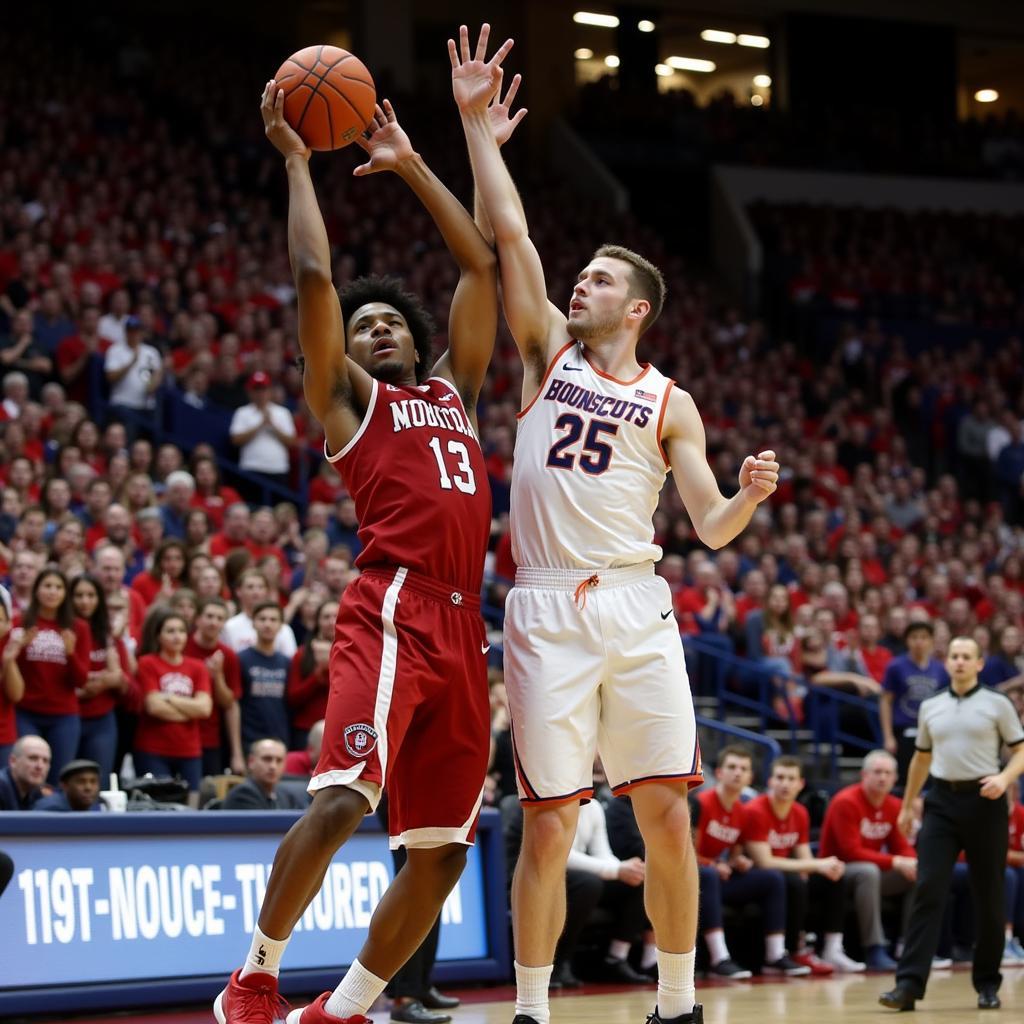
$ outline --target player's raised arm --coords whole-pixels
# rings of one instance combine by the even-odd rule
[[[548,362],[551,345],[563,343],[566,337],[564,316],[549,304],[542,265],[529,234],[525,214],[514,183],[500,154],[488,109],[502,81],[501,63],[513,45],[511,40],[506,41],[488,62],[484,60],[490,27],[483,25],[474,57],[470,53],[468,29],[461,25],[459,45],[449,39],[453,93],[463,121],[475,182],[491,225],[498,250],[506,318],[528,371],[539,383]]]
[[[297,292],[299,342],[304,360],[304,392],[309,409],[325,427],[340,394],[348,394],[351,386],[340,303],[333,283],[329,242],[309,171],[309,150],[284,117],[284,93],[272,79],[266,86],[260,105],[267,137],[285,158],[289,190],[288,229],[289,258]],[[334,450],[348,438],[328,436],[329,443]]]
[[[410,187],[430,214],[461,271],[449,316],[449,347],[436,366],[434,372],[453,381],[471,415],[493,351],[497,325],[497,262],[494,253],[461,203],[435,175],[416,151],[399,123],[392,104],[386,99],[377,108],[367,136],[356,141],[368,153],[369,160],[354,170],[356,177],[387,170],[397,173]]]
[[[732,541],[748,524],[757,505],[776,490],[779,467],[774,452],[767,451],[745,458],[739,476],[740,490],[730,499],[723,497],[707,460],[705,430],[691,395],[674,387],[669,396],[662,439],[678,490],[699,539],[710,548],[717,549]]]

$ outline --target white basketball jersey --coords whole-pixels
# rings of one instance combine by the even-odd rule
[[[661,559],[661,548],[654,543],[652,518],[669,468],[660,442],[666,405],[674,383],[648,364],[632,381],[620,381],[592,367],[581,344],[571,340],[552,360],[536,398],[519,415],[511,490],[512,556],[519,567],[599,570]]]

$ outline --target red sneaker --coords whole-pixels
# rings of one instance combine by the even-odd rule
[[[374,1024],[368,1017],[357,1015],[346,1018],[339,1018],[328,1013],[325,1008],[325,1004],[331,993],[327,992],[321,995],[311,1004],[303,1008],[293,1010],[287,1015],[286,1024]]]
[[[827,963],[818,957],[812,952],[803,952],[793,956],[792,959],[797,963],[803,966],[810,967],[812,976],[831,976],[834,972],[834,968],[831,964]]]
[[[277,979],[271,975],[260,972],[254,972],[241,979],[240,971],[235,970],[226,987],[216,998],[213,1005],[213,1011],[218,1024],[272,1024],[283,1019],[290,1009],[289,1004],[279,995]]]

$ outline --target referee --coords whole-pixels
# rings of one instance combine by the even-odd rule
[[[920,707],[916,751],[911,762],[899,820],[900,831],[909,836],[913,820],[912,805],[931,770],[934,781],[925,798],[924,818],[917,842],[918,870],[904,950],[896,972],[896,987],[880,996],[881,1005],[898,1010],[912,1010],[917,999],[923,998],[940,931],[954,866],[961,851],[966,852],[977,930],[972,976],[980,1009],[999,1009],[1000,964],[1004,945],[1004,884],[1008,837],[1008,811],[1004,793],[1024,771],[1024,730],[1012,703],[1004,694],[980,685],[977,678],[984,661],[974,639],[959,636],[951,641],[946,664],[951,680],[949,688],[924,701]],[[999,753],[1003,743],[1014,751],[1005,769],[999,771]]]

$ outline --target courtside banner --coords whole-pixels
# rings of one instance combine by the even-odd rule
[[[0,985],[0,1010],[13,1009],[4,994],[69,986],[103,986],[227,976],[245,957],[280,838],[298,816],[291,813],[202,812],[198,813],[62,814],[5,814],[0,817],[0,848],[15,861],[14,877],[0,901],[0,934],[5,936]],[[391,880],[394,868],[385,837],[369,819],[332,861],[322,888],[298,925],[285,956],[289,972],[324,971],[335,975],[355,958],[366,936],[371,915]],[[468,962],[478,967],[496,956],[488,929],[485,855],[479,846],[470,850],[465,873],[443,907],[439,962]],[[504,903],[504,878],[491,881],[499,885]]]

